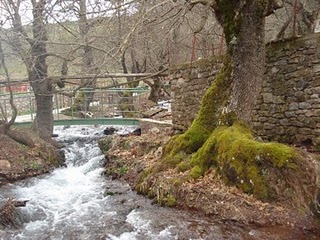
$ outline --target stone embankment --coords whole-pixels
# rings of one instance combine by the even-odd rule
[[[172,108],[172,120],[174,127],[172,128],[179,130],[186,130],[190,126],[198,111],[200,107],[200,104],[202,97],[211,84],[215,78],[222,64],[221,58],[213,58],[211,59],[206,59],[200,60],[191,64],[186,64],[175,68],[171,70],[171,83],[172,97],[173,97],[171,106]]]
[[[256,133],[265,139],[300,145],[320,145],[320,34],[314,34],[306,37],[274,43],[268,45],[266,69],[266,76],[260,99],[257,101],[253,119]]]
[[[272,43],[267,46],[266,73],[261,96],[256,103],[253,118],[253,126],[256,133],[265,140],[274,140],[285,143],[300,145],[320,146],[320,32],[303,37],[279,42]],[[172,72],[172,90],[173,94],[172,107],[172,120],[175,128],[184,131],[190,126],[199,109],[202,97],[205,91],[214,79],[221,65],[221,61],[215,59],[203,60],[177,67]]]

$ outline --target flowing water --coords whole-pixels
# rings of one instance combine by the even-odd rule
[[[292,233],[289,238],[285,230],[244,228],[234,223],[224,223],[218,222],[212,217],[199,216],[195,213],[160,207],[152,204],[149,200],[131,191],[128,185],[115,181],[108,180],[103,175],[105,159],[97,145],[97,141],[102,135],[104,127],[86,127],[74,126],[69,128],[55,127],[55,133],[59,134],[57,140],[65,144],[66,167],[60,168],[47,175],[17,182],[0,188],[1,193],[0,201],[9,197],[29,199],[27,206],[18,210],[21,227],[13,229],[0,230],[0,239],[24,239],[41,240],[48,239],[52,240],[69,239],[82,240],[107,239],[111,240],[124,239],[132,240],[137,239],[163,240],[172,239],[303,239],[301,234]]]

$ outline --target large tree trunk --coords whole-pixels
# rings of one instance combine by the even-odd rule
[[[265,63],[264,28],[264,17],[272,12],[272,10],[278,7],[275,1],[263,0],[259,1],[253,0],[241,1],[243,0],[218,0],[210,5],[214,10],[218,20],[224,30],[228,50],[224,66],[207,92],[202,100],[200,110],[197,115],[190,128],[183,134],[176,138],[173,138],[166,146],[164,157],[164,161],[169,161],[182,152],[189,154],[197,152],[207,140],[215,128],[220,125],[230,125],[236,120],[242,120],[250,124],[251,122],[251,115],[254,103],[258,96],[262,85]],[[180,163],[177,160],[174,164]]]
[[[251,123],[251,115],[254,105],[255,100],[257,99],[260,93],[263,81],[265,65],[265,48],[264,37],[265,27],[264,13],[261,9],[261,5],[254,0],[249,1],[243,6],[241,20],[241,24],[239,24],[239,31],[238,36],[233,39],[231,43],[229,43],[229,48],[232,48],[232,57],[233,69],[232,78],[233,82],[231,102],[230,106],[232,111],[236,113],[238,119],[242,120],[248,123]]]
[[[82,56],[83,64],[82,69],[83,73],[90,74],[96,74],[96,70],[94,66],[94,58],[93,49],[90,45],[89,40],[90,24],[87,18],[86,0],[80,0],[79,5],[79,26],[80,34],[81,38],[85,45],[83,47],[83,58]],[[83,93],[84,95],[83,101],[80,101],[80,106],[77,107],[84,111],[89,111],[90,104],[93,100],[94,94],[94,90],[96,86],[96,78],[91,78],[93,79],[82,80],[81,84],[87,88]]]
[[[44,13],[45,3],[46,1],[43,0],[38,2],[33,1],[33,13],[34,19],[32,27],[34,39],[33,45],[31,47],[32,61],[32,65],[28,67],[28,77],[34,92],[36,101],[37,112],[34,122],[33,128],[39,135],[42,139],[46,140],[50,140],[53,132],[53,101],[52,84],[47,78],[47,66],[46,62],[47,52],[46,48],[47,34],[43,17]]]

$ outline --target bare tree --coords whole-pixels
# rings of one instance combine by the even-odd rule
[[[48,78],[48,67],[46,63],[46,60],[48,56],[46,45],[47,39],[47,31],[46,27],[47,21],[45,13],[46,13],[47,1],[45,0],[31,0],[32,12],[33,21],[30,28],[23,26],[20,13],[22,1],[6,0],[3,5],[7,13],[7,18],[10,20],[13,31],[8,39],[8,42],[15,51],[19,53],[26,67],[29,81],[34,91],[36,102],[36,116],[34,121],[33,128],[39,135],[41,138],[50,141],[53,130],[53,86],[52,79]]]
[[[0,128],[0,134],[7,134],[15,120],[17,115],[17,109],[14,103],[13,98],[13,94],[11,86],[11,80],[10,75],[8,69],[6,65],[4,52],[3,49],[2,42],[0,39],[0,70],[1,68],[4,70],[10,94],[10,98],[9,101],[12,111],[12,115],[9,121],[8,119],[2,105],[0,103],[0,108],[2,116],[2,118]]]

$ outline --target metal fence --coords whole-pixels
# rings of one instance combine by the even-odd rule
[[[111,89],[83,89],[77,92],[75,96],[70,97],[71,93],[71,90],[59,93],[55,93],[53,96],[53,107],[54,119],[57,120],[89,118],[95,119],[110,118],[136,118],[141,117],[142,111],[144,110],[143,103],[145,98],[146,100],[149,90],[146,88],[113,88]],[[14,93],[14,103],[18,110],[17,122],[30,121],[34,119],[36,112],[36,106],[34,94],[33,92],[24,92],[22,93]],[[9,101],[10,95],[9,93],[0,94],[0,105],[3,111],[0,112],[0,119],[5,117],[9,118],[12,114]],[[86,102],[91,104],[83,104],[83,108],[79,109],[79,102]]]

